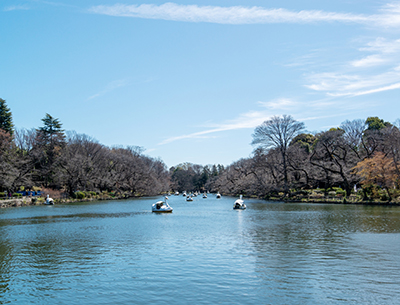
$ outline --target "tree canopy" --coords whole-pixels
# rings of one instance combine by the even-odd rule
[[[384,120],[377,117],[368,117],[365,122],[366,123],[368,127],[366,128],[369,130],[380,130],[392,124],[388,123],[390,122],[385,122]]]

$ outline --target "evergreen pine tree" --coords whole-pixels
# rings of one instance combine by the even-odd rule
[[[5,100],[0,98],[0,128],[7,132],[11,135],[13,134],[13,130],[14,126],[12,122],[12,115],[10,109],[7,107],[6,102]]]
[[[62,129],[62,125],[58,119],[54,118],[49,114],[48,114],[42,119],[43,125],[37,131],[38,136],[36,146],[36,173],[38,177],[46,187],[56,187],[57,183],[56,181],[59,177],[58,173],[59,171],[59,162],[62,151],[66,144],[64,130]]]
[[[39,130],[41,138],[44,143],[42,144],[49,144],[52,146],[57,144],[61,146],[63,146],[59,144],[63,144],[65,139],[64,130],[62,129],[62,125],[58,119],[52,117],[50,114],[46,113],[46,115],[42,120],[44,126],[40,127]]]

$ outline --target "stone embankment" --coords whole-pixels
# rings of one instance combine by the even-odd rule
[[[24,197],[22,198],[14,198],[10,199],[0,200],[0,208],[17,207],[32,205],[42,205],[45,198],[31,197]],[[97,196],[93,198],[74,199],[70,198],[66,199],[55,199],[55,204],[62,204],[78,202],[87,202],[99,200],[117,200],[128,199],[136,196],[130,196],[122,195],[120,196]]]
[[[36,202],[32,201],[32,198],[26,197],[19,199],[9,199],[1,200],[0,203],[0,207],[2,208],[13,207],[17,207],[31,205],[36,205]]]

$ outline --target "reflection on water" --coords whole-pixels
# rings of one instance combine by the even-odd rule
[[[208,199],[197,198],[189,204],[181,196],[169,198],[175,212],[169,215],[151,214],[151,205],[157,198],[112,202],[104,202],[46,207],[26,207],[0,210],[0,303],[24,304],[29,303],[43,304],[56,302],[63,304],[82,302],[86,304],[150,304],[216,304],[330,304],[367,303],[371,304],[396,303],[400,298],[398,272],[400,268],[399,257],[400,209],[396,207],[272,203],[246,199],[247,210],[237,211],[232,209],[234,198]]]
[[[396,278],[400,265],[395,258],[399,256],[400,247],[398,242],[400,229],[399,208],[333,205],[269,204],[258,204],[251,207],[259,211],[252,215],[251,222],[253,229],[253,240],[257,256],[256,264],[259,276],[271,289],[267,299],[273,303],[292,303],[293,298],[302,303],[346,303],[350,302],[382,304],[381,290],[392,291],[384,296],[387,301],[395,301],[399,295],[394,293],[394,286],[400,283]]]

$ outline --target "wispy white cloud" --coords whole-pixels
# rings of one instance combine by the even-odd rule
[[[115,80],[117,81],[113,81],[108,84],[107,84],[105,88],[99,92],[89,97],[88,100],[94,99],[98,97],[102,96],[118,88],[126,86],[129,83],[125,80]]]
[[[19,10],[29,10],[30,8],[29,6],[25,5],[17,5],[13,6],[9,6],[4,8],[3,11],[5,12]]]
[[[205,22],[227,24],[254,24],[277,23],[306,23],[329,22],[354,23],[387,27],[396,27],[400,25],[400,4],[387,4],[376,14],[369,15],[349,13],[331,12],[327,12],[319,10],[307,10],[293,11],[282,8],[276,8],[270,9],[256,6],[252,7],[236,6],[227,7],[215,6],[182,5],[170,2],[160,5],[151,4],[131,5],[118,4],[112,5],[102,5],[94,6],[89,9],[90,13],[127,17],[168,20],[190,22]]]
[[[276,99],[271,101],[265,102],[258,102],[260,105],[266,108],[271,109],[278,110],[276,109],[282,110],[286,110],[291,109],[296,106],[298,106],[298,104],[297,102],[287,98],[279,98],[281,99]]]
[[[384,64],[389,64],[393,62],[398,62],[400,58],[399,54],[400,52],[400,39],[394,40],[388,40],[384,38],[380,37],[375,40],[368,43],[366,47],[363,47],[359,49],[361,52],[365,52],[374,53],[374,54],[366,56],[360,59],[352,61],[350,64],[355,67],[369,67],[378,66]]]
[[[328,118],[341,117],[347,114],[352,114],[359,111],[360,107],[370,107],[375,105],[367,105],[365,101],[350,103],[344,100],[340,101],[332,97],[328,97],[318,100],[296,101],[286,98],[276,99],[269,102],[257,102],[261,109],[245,113],[240,115],[235,119],[218,124],[203,126],[204,130],[197,132],[185,134],[168,138],[157,145],[163,145],[182,140],[216,137],[212,134],[217,134],[222,132],[245,129],[253,129],[273,116],[293,113],[293,107],[298,108],[295,112],[298,120],[303,122],[319,120],[323,121]]]
[[[386,86],[380,87],[373,89],[362,91],[351,92],[339,93],[332,93],[328,95],[335,96],[358,96],[370,94],[387,91],[398,89],[400,89],[400,82],[398,83],[393,84]]]
[[[360,51],[377,52],[377,53],[390,54],[395,53],[400,51],[400,39],[394,40],[389,40],[382,37],[379,37],[374,40],[370,42],[364,47],[360,48]]]
[[[398,83],[400,83],[400,39],[390,40],[380,37],[358,49],[363,53],[373,53],[339,66],[335,71],[329,72],[315,73],[307,76],[308,84],[305,86],[311,90],[323,92],[330,96],[355,96],[371,94],[386,91],[398,89]]]
[[[384,59],[381,55],[375,54],[374,55],[370,55],[361,59],[357,60],[351,62],[351,65],[355,67],[367,67],[376,66],[386,62],[385,57]]]
[[[308,67],[311,65],[315,64],[316,59],[318,55],[316,55],[322,51],[323,50],[319,49],[317,50],[312,51],[305,55],[298,56],[292,59],[287,63],[283,65],[286,67],[290,67],[288,68],[295,67]]]
[[[224,123],[205,126],[203,131],[181,135],[168,138],[158,144],[159,145],[165,145],[179,140],[205,138],[215,137],[213,134],[229,131],[245,129],[252,129],[269,119],[274,115],[281,115],[287,113],[294,109],[290,107],[296,107],[301,108],[304,110],[297,113],[300,115],[304,113],[302,120],[300,121],[309,121],[323,118],[334,117],[343,115],[343,110],[347,108],[344,104],[339,114],[333,112],[327,116],[326,114],[320,116],[316,113],[326,113],[325,109],[332,109],[332,104],[326,100],[308,101],[302,103],[285,98],[281,98],[268,102],[260,102],[256,103],[262,108],[260,110],[252,111],[239,115],[236,119],[223,122]],[[315,115],[310,118],[309,113],[314,113]]]
[[[158,145],[163,145],[180,140],[187,139],[194,139],[207,137],[209,138],[211,134],[226,131],[254,128],[259,125],[270,117],[265,111],[250,111],[246,113],[241,115],[237,119],[226,122],[222,124],[215,125],[211,128],[198,132],[178,136],[167,138]]]
[[[356,96],[397,89],[394,85],[400,82],[400,71],[393,69],[387,72],[379,74],[357,75],[358,74],[351,75],[336,73],[322,73],[309,76],[309,79],[313,84],[305,86],[312,90],[325,92],[330,96]]]
[[[396,2],[389,3],[382,7],[380,11],[381,13],[377,15],[374,16],[375,21],[374,21],[377,25],[385,27],[398,27],[400,24],[400,4],[398,1]]]

